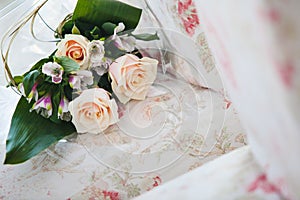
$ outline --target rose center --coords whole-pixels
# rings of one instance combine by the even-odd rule
[[[83,59],[83,55],[81,51],[77,50],[75,51],[71,51],[70,53],[70,57],[71,57],[77,60],[82,60]]]
[[[77,44],[72,44],[74,45],[70,45],[68,48],[66,53],[68,57],[73,58],[75,60],[80,60],[80,61],[84,59],[84,55],[82,47]]]
[[[80,111],[86,118],[91,119],[97,118],[98,120],[101,117],[103,112],[101,106],[100,108],[97,104],[93,103],[87,103],[83,105],[81,110]]]

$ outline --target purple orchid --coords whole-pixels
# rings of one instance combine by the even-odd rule
[[[68,111],[68,106],[69,102],[65,96],[62,98],[61,99],[58,110],[58,118],[61,118],[63,114],[63,113],[67,113],[69,110]]]
[[[70,75],[69,78],[69,84],[72,89],[80,89],[80,77],[79,77],[75,75]]]
[[[52,77],[52,82],[56,84],[57,84],[61,83],[62,79],[62,74],[63,76],[64,71],[63,67],[57,63],[49,62],[47,63],[45,63],[42,67],[42,73],[46,74],[47,75]]]
[[[35,83],[32,88],[31,91],[27,97],[29,104],[34,97],[35,101],[39,100],[38,99],[38,93],[37,88],[38,84],[36,83]]]
[[[34,110],[36,110],[36,112],[41,114],[43,116],[47,118],[51,116],[52,114],[52,105],[51,96],[52,95],[48,94],[42,97],[34,103],[31,109],[30,108],[30,112]]]

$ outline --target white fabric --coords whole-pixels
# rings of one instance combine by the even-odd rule
[[[245,199],[279,200],[282,198],[275,193],[265,194],[260,188],[251,194],[248,193],[247,189],[249,190],[255,181],[253,177],[261,176],[263,174],[262,170],[253,158],[250,147],[243,147],[208,163],[163,185],[160,187],[156,188],[149,192],[134,199],[137,200],[151,200],[155,199],[174,200],[186,199],[191,200],[197,200],[201,199],[206,200],[213,200],[218,199],[227,200],[240,199],[247,200]]]
[[[300,71],[300,35],[299,16],[300,2],[296,0],[281,1],[277,0],[258,0],[244,1],[234,0],[220,1],[214,0],[206,1],[195,1],[211,48],[217,62],[217,66],[223,73],[225,81],[234,104],[239,112],[247,131],[248,137],[256,159],[266,172],[269,180],[273,182],[276,186],[288,199],[300,199],[300,175],[299,171],[300,165],[300,147],[299,143],[300,139],[300,119],[299,104],[300,96],[299,91],[300,81],[299,77]]]

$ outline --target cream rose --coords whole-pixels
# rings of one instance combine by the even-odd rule
[[[81,35],[71,34],[67,34],[64,39],[63,39],[59,42],[57,47],[58,49],[55,55],[58,56],[66,56],[72,59],[77,62],[80,66],[81,69],[86,69],[88,68],[87,47],[89,42],[88,39]]]
[[[136,56],[131,54],[127,54],[118,58],[110,65],[109,70],[110,76],[112,79],[112,89],[115,94],[122,103],[127,103],[131,99],[140,100],[144,100],[149,88],[156,78],[158,61],[147,57],[140,59]]]
[[[107,91],[103,89],[97,88],[92,89],[88,89],[83,91],[79,97],[74,100],[70,102],[68,108],[72,116],[72,122],[75,126],[78,133],[86,133],[86,132],[90,133],[97,134],[103,131],[113,124],[118,121],[118,107],[114,99],[110,99],[110,97]]]

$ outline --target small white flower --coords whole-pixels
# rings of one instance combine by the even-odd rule
[[[129,52],[133,51],[135,48],[136,43],[136,39],[132,36],[128,36],[128,34],[123,35],[119,36],[116,34],[123,31],[124,29],[125,31],[125,25],[123,23],[119,23],[117,27],[115,27],[113,36],[111,38],[114,42],[115,46],[121,50],[123,50]]]
[[[102,76],[105,72],[106,74],[109,65],[107,63],[108,59],[104,57],[105,52],[104,47],[104,42],[99,40],[95,40],[91,42],[90,42],[88,46],[89,67],[89,68],[94,70],[96,71],[98,75]]]
[[[52,77],[52,82],[56,84],[57,84],[61,83],[62,79],[62,74],[63,76],[64,71],[63,67],[57,63],[47,62],[49,63],[45,63],[42,67],[42,73],[46,74],[47,75]]]
[[[69,83],[71,88],[79,90],[83,90],[87,89],[87,86],[93,84],[93,76],[91,71],[85,70],[80,70],[75,73],[77,74],[70,75],[69,79]]]
[[[105,57],[102,62],[99,66],[97,65],[92,66],[91,69],[95,71],[99,76],[101,76],[107,72],[110,65],[111,65],[112,61],[111,59]]]
[[[112,40],[114,40],[117,35],[117,33],[121,32],[126,29],[125,28],[125,27],[124,23],[121,22],[118,24],[119,25],[114,28],[114,33],[112,37]]]
[[[120,36],[116,36],[114,42],[116,47],[120,49],[121,50],[127,51],[128,52],[132,52],[135,48],[136,43],[136,39],[132,36],[124,35]]]
[[[88,51],[88,55],[90,64],[95,65],[99,65],[104,57],[105,52],[104,47],[104,41],[97,40],[93,40],[95,41],[90,42],[87,47]]]

